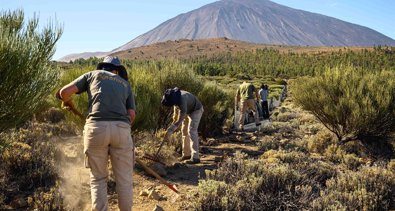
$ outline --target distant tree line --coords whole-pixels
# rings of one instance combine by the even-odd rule
[[[186,64],[198,74],[206,76],[225,76],[223,75],[233,76],[241,74],[258,75],[267,75],[275,77],[283,77],[314,76],[319,75],[329,68],[334,68],[343,65],[351,65],[356,68],[360,68],[373,71],[389,70],[391,71],[395,70],[395,47],[388,47],[378,46],[371,49],[354,50],[348,49],[341,49],[337,51],[327,52],[310,53],[302,52],[303,53],[289,52],[285,53],[273,48],[268,48],[258,49],[254,51],[239,52],[233,54],[229,52],[210,56],[199,56],[187,59],[181,59],[180,62]],[[156,63],[159,68],[165,66],[173,61],[153,60],[126,60],[126,65],[130,67]],[[96,65],[101,59],[94,57],[87,59],[78,59],[71,63],[79,65]]]
[[[191,64],[196,72],[201,75],[208,75],[212,76],[223,75],[236,75],[241,73],[255,75],[268,75],[276,77],[314,76],[322,73],[328,68],[333,68],[342,65],[351,65],[357,68],[361,68],[373,71],[384,70],[395,70],[395,47],[383,47],[379,46],[372,49],[352,50],[347,49],[334,52],[308,53],[297,53],[293,52],[283,53],[276,49],[270,48],[258,49],[254,52],[242,52],[234,54],[229,53],[208,57],[206,55],[183,61]]]

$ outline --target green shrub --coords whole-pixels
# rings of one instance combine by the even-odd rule
[[[49,138],[50,134],[40,133],[40,129],[37,130],[31,129],[21,129],[9,135],[3,135],[4,139],[7,139],[11,146],[6,148],[0,156],[1,166],[5,174],[4,182],[8,183],[15,182],[18,186],[18,190],[27,190],[39,187],[50,186],[54,185],[57,177],[53,160],[56,152],[54,145],[49,141],[44,140]]]
[[[137,113],[133,127],[133,129],[141,130],[146,129],[154,129],[158,128],[158,121],[160,114],[161,116],[160,109],[161,105],[160,103],[161,97],[161,93],[158,89],[158,84],[155,83],[155,79],[154,75],[146,71],[142,70],[133,72],[133,77],[129,77],[132,87],[134,95],[135,93],[136,109]]]
[[[200,181],[197,189],[198,197],[192,204],[194,210],[298,210],[309,207],[309,203],[314,195],[312,187],[306,177],[295,170],[287,164],[275,163],[269,163],[264,160],[247,160],[246,155],[237,153],[234,158],[232,158],[221,165],[218,169],[207,172],[207,181]]]
[[[390,210],[395,208],[395,174],[383,168],[375,167],[366,167],[358,171],[347,171],[327,181],[326,184],[327,188],[322,192],[320,197],[313,201],[314,210],[361,210]]]
[[[204,136],[210,136],[217,135],[222,133],[222,128],[228,116],[230,106],[232,102],[232,97],[230,96],[216,85],[211,83],[206,83],[203,88],[199,93],[198,98],[202,103],[204,108],[204,112],[200,123],[199,128],[203,135]]]
[[[20,10],[4,12],[0,12],[0,76],[1,80],[0,87],[0,131],[17,126],[23,123],[27,120],[45,104],[44,100],[57,82],[59,71],[50,61],[55,51],[55,45],[62,33],[62,29],[49,25],[45,27],[40,31],[38,29],[38,18],[34,18],[25,22],[24,13]]]
[[[314,115],[331,131],[336,135],[338,139],[344,141],[356,138],[361,139],[365,139],[369,137],[384,137],[393,131],[395,124],[395,104],[393,103],[395,98],[395,73],[383,71],[377,72],[369,72],[349,66],[339,68],[329,69],[320,76],[312,78],[305,78],[297,79],[295,83],[291,86],[295,102]]]
[[[61,193],[58,185],[55,186],[51,188],[40,188],[34,192],[33,196],[28,198],[28,203],[29,207],[33,208],[36,210],[47,211],[51,211],[55,210],[59,211],[66,210],[64,206],[63,200],[62,193]]]
[[[323,154],[328,147],[335,142],[333,140],[333,135],[330,133],[325,131],[321,131],[316,134],[317,135],[312,136],[309,138],[307,146],[309,151],[310,152]]]

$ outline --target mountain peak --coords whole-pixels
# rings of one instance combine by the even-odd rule
[[[304,46],[361,46],[390,45],[395,46],[395,40],[366,27],[361,26],[343,21],[330,17],[318,14],[290,8],[273,2],[268,0],[222,0],[204,6],[195,10],[177,16],[169,20],[164,22],[155,28],[120,47],[112,51],[114,52],[170,40],[172,41],[182,39],[201,39],[225,37],[231,39],[255,43],[266,44],[274,44]]]

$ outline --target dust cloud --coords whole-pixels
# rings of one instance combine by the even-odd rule
[[[90,205],[90,179],[89,169],[84,167],[83,141],[79,135],[74,137],[60,138],[56,141],[56,146],[59,150],[59,156],[57,156],[56,167],[57,165],[60,177],[60,191],[64,200],[65,209],[73,211],[90,210],[91,206]]]

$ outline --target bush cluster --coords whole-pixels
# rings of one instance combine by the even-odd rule
[[[198,189],[194,199],[189,205],[195,210],[347,210],[351,209],[362,210],[389,210],[395,208],[395,173],[387,167],[377,165],[372,167],[366,166],[352,169],[339,166],[324,157],[314,157],[302,152],[275,150],[269,150],[260,159],[254,160],[247,159],[246,154],[236,153],[235,157],[227,160],[217,169],[212,171],[206,171],[207,178],[199,182]]]
[[[329,69],[320,76],[308,79],[304,78],[297,79],[292,87],[292,91],[295,102],[314,115],[331,131],[336,135],[339,140],[344,141],[355,139],[366,139],[372,137],[387,137],[395,128],[395,104],[393,103],[395,99],[395,73],[385,71],[371,72],[350,66]]]
[[[7,146],[0,152],[0,175],[2,175],[0,182],[0,208],[4,205],[9,203],[18,196],[22,196],[31,195],[31,201],[29,206],[33,207],[38,206],[60,206],[61,198],[59,194],[55,194],[54,190],[58,176],[55,166],[54,159],[58,153],[57,150],[51,141],[51,137],[55,134],[64,133],[68,130],[56,125],[40,123],[35,124],[26,124],[26,126],[19,129],[15,129],[0,134],[0,139],[7,142]],[[46,209],[43,210],[51,210],[50,208]]]

